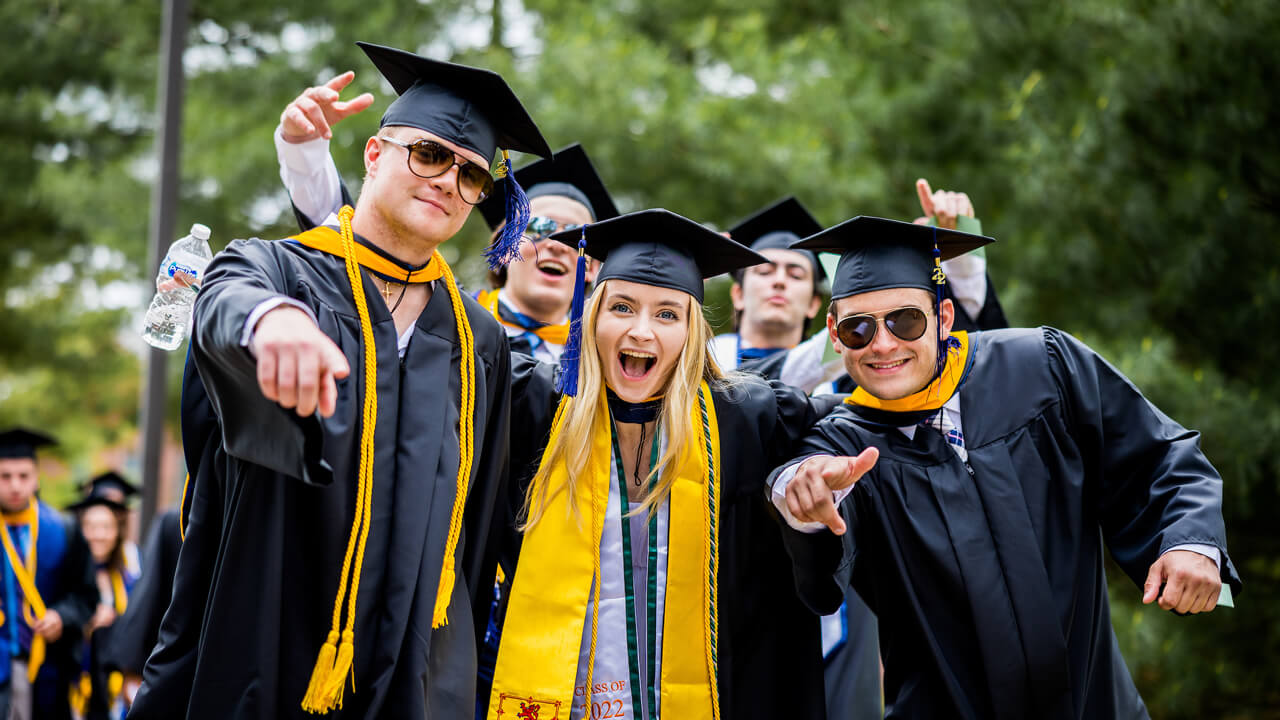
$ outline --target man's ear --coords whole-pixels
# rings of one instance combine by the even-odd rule
[[[955,309],[953,301],[949,298],[944,298],[939,306],[940,336],[943,340],[949,337],[955,318]]]
[[[363,155],[366,173],[366,176],[371,177],[376,174],[376,165],[381,153],[381,143],[374,135],[367,140]]]
[[[832,348],[837,354],[842,353],[844,349],[837,336],[836,329],[836,319],[829,311],[826,317],[826,323]]]
[[[822,300],[821,296],[815,293],[811,301],[810,306],[805,316],[807,320],[812,320],[822,308]]]
[[[730,292],[730,297],[733,307],[736,312],[742,312],[745,306],[742,287],[739,283],[736,282],[731,285]]]

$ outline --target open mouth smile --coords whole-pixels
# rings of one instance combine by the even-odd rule
[[[549,259],[538,262],[537,269],[544,275],[557,278],[569,275],[569,267],[558,261]]]
[[[618,353],[618,359],[622,374],[627,380],[641,380],[645,378],[656,364],[656,354],[642,351],[624,350]]]

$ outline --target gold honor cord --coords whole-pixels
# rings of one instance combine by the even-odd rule
[[[26,601],[22,609],[29,626],[33,627],[37,621],[43,618],[47,611],[34,580],[37,566],[36,550],[38,538],[39,521],[36,500],[32,498],[26,510],[12,515],[6,515],[6,525],[26,525],[29,529],[28,561],[24,564],[13,543],[7,527],[0,529],[0,534],[9,563]],[[34,683],[46,655],[46,640],[38,633],[33,632],[28,659],[28,682]]]
[[[373,450],[377,413],[377,364],[376,351],[360,267],[366,262],[389,262],[355,242],[351,226],[352,208],[346,205],[340,212],[340,246],[359,319],[362,337],[365,399],[362,410],[360,457],[358,469],[356,506],[334,605],[331,629],[319,652],[302,705],[306,712],[324,714],[342,707],[347,675],[351,674],[354,693],[354,631],[359,585],[370,524],[373,493]],[[459,464],[457,487],[432,624],[435,629],[447,622],[447,608],[456,578],[454,557],[459,539],[474,454],[475,361],[473,337],[451,269],[437,250],[427,267],[410,275],[409,282],[427,282],[443,277],[450,297],[461,348],[461,401],[459,409]],[[325,237],[333,234],[330,228],[317,228],[294,238],[302,244],[332,254],[337,254]],[[342,622],[343,598],[348,600],[345,627]]]

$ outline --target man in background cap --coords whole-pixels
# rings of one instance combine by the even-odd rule
[[[437,247],[455,234],[475,206],[494,192],[493,164],[497,147],[548,156],[550,149],[510,88],[494,73],[361,42],[362,48],[399,94],[364,147],[366,179],[355,209],[344,208],[336,222],[280,242],[236,241],[214,259],[197,302],[191,352],[222,438],[205,446],[194,474],[190,512],[171,605],[130,717],[142,718],[439,717],[465,717],[474,713],[476,646],[485,624],[494,574],[494,546],[506,528],[506,445],[510,372],[506,335],[491,315],[460,291]],[[528,201],[514,195],[506,208],[519,234]]]
[[[79,628],[91,618],[98,598],[89,550],[75,522],[36,498],[39,485],[36,450],[55,444],[48,435],[17,427],[0,433],[0,505],[6,524],[0,535],[3,540],[3,581],[0,585],[0,646],[5,649],[0,661],[0,718],[70,718],[68,683],[79,672],[70,659],[70,650],[79,639]]]

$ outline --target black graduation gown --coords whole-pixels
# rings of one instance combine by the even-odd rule
[[[818,453],[851,455],[873,444],[882,453],[876,467],[858,483],[841,508],[851,529],[844,539],[854,585],[878,616],[888,718],[1143,718],[1148,715],[1120,655],[1111,625],[1103,564],[1103,545],[1139,587],[1162,550],[1184,543],[1212,545],[1222,551],[1222,579],[1239,591],[1239,579],[1226,551],[1220,477],[1198,448],[1198,433],[1183,428],[1152,406],[1128,380],[1092,350],[1058,330],[1043,328],[971,334],[972,366],[960,390],[961,416],[969,460],[964,464],[938,433],[921,429],[912,441],[893,426],[910,424],[900,415],[878,416],[879,426],[845,406],[817,425],[796,460]],[[824,610],[840,600],[839,576],[806,588],[806,600]]]
[[[810,547],[826,556],[806,559],[806,567],[838,563],[841,550],[790,530],[781,522],[769,501],[765,483],[767,470],[779,458],[789,456],[809,428],[834,405],[836,397],[811,398],[788,386],[745,375],[735,386],[712,392],[720,430],[722,501],[719,531],[718,685],[722,718],[788,718],[821,720],[825,716],[819,619],[801,603],[793,576],[793,567],[780,535],[793,532],[792,552],[802,556]],[[527,420],[520,425],[530,431],[523,442],[513,435],[513,468],[534,465],[517,455],[517,447],[540,451],[546,440],[559,396],[550,388],[554,367],[513,355],[513,395],[517,398],[516,413]]]
[[[130,717],[247,718],[308,717],[300,706],[318,652],[329,630],[338,577],[353,516],[363,390],[359,327],[342,259],[291,242],[236,241],[214,259],[197,303],[193,356],[223,437],[202,447],[189,492],[190,517],[174,583],[174,595]],[[361,578],[355,633],[355,693],[348,684],[343,709],[326,717],[464,717],[473,711],[477,635],[486,619],[494,567],[491,543],[503,522],[494,523],[495,500],[504,497],[510,368],[505,334],[484,309],[464,295],[463,303],[474,334],[476,359],[475,456],[447,625],[433,631],[431,621],[454,497],[458,458],[459,346],[448,292],[439,284],[418,320],[405,358],[397,358],[394,320],[370,281],[365,287],[379,364],[372,520]],[[246,317],[259,302],[282,293],[312,308],[322,330],[340,346],[353,373],[338,383],[337,410],[332,418],[301,418],[262,397],[257,387],[254,360],[239,343]]]

